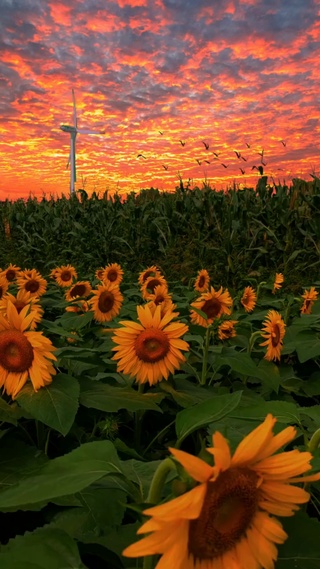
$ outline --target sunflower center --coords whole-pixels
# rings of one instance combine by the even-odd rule
[[[62,281],[67,282],[71,280],[72,279],[72,275],[70,271],[68,270],[64,270],[63,272],[62,270],[60,277]]]
[[[98,305],[99,310],[103,313],[108,313],[112,308],[114,304],[114,295],[111,293],[113,292],[106,291],[102,292],[99,298]]]
[[[201,306],[201,311],[202,311],[207,315],[208,319],[215,318],[220,313],[221,307],[221,303],[217,298],[213,298],[205,301],[202,307]]]
[[[16,273],[14,270],[10,269],[6,272],[6,277],[7,281],[13,282],[12,281],[15,279]]]
[[[70,291],[70,295],[72,299],[73,298],[80,296],[84,296],[86,292],[86,286],[82,284],[77,284],[79,285],[75,285]]]
[[[37,292],[39,290],[40,286],[39,282],[38,281],[34,279],[29,279],[31,280],[27,281],[24,287],[26,291],[33,293]]]
[[[165,300],[164,296],[160,295],[159,295],[155,298],[154,302],[156,306],[157,305],[162,304]]]
[[[205,277],[202,275],[199,280],[198,283],[198,285],[201,289],[205,284]]]
[[[250,298],[248,293],[244,295],[242,299],[243,306],[244,305],[246,306],[249,302]]]
[[[167,335],[162,330],[156,329],[147,329],[142,332],[139,335],[136,339],[134,345],[136,354],[139,358],[145,362],[154,363],[160,360],[164,359],[170,348],[170,344]]]
[[[0,332],[0,365],[9,372],[18,373],[26,371],[30,368],[34,358],[34,352],[31,344],[22,332],[15,330],[5,330]]]
[[[155,288],[161,284],[157,278],[152,278],[148,281],[147,285],[147,289],[153,293]]]
[[[110,270],[107,274],[107,277],[109,281],[113,282],[117,280],[118,276],[118,275],[117,271],[113,269],[114,270]]]
[[[276,324],[275,324],[272,326],[271,341],[273,347],[277,347],[279,345],[280,339],[280,329],[278,325]]]
[[[258,504],[258,490],[257,485],[258,477],[256,473],[246,468],[234,468],[222,473],[215,482],[208,482],[206,495],[202,509],[198,518],[190,521],[189,530],[188,549],[195,559],[202,560],[211,560],[222,555],[234,547],[237,542],[244,536],[256,513]]]

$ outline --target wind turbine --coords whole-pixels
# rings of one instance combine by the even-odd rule
[[[73,126],[62,124],[59,126],[62,131],[70,133],[70,152],[67,167],[67,169],[70,164],[70,193],[73,193],[75,190],[76,174],[76,138],[77,134],[96,134],[100,135],[105,133],[105,131],[101,131],[99,132],[86,129],[78,129],[77,124],[77,118],[76,103],[74,91],[72,88],[73,110]]]

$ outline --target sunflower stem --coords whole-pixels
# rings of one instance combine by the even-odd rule
[[[256,331],[251,334],[248,345],[248,354],[251,354],[254,344],[258,337],[261,337],[261,333],[260,331]]]
[[[312,436],[308,444],[308,448],[309,452],[313,454],[320,446],[320,427]]]
[[[261,281],[263,282],[260,282],[257,288],[257,294],[256,292],[257,299],[257,303],[258,301],[259,295],[261,287],[262,288],[264,287],[262,286],[268,283],[265,281]]]
[[[149,492],[147,498],[147,503],[157,504],[160,501],[163,487],[169,472],[176,469],[175,463],[172,459],[168,457],[162,461],[156,470],[154,474],[150,485]]]
[[[205,385],[206,383],[207,373],[208,355],[210,340],[210,333],[211,331],[210,326],[206,329],[206,333],[204,341],[203,352],[203,358],[202,371],[200,381],[200,385]]]

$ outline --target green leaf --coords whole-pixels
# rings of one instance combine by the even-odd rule
[[[232,412],[230,416],[237,418],[242,418],[263,421],[269,412],[276,417],[279,422],[287,424],[294,423],[298,423],[300,419],[299,412],[299,408],[293,403],[282,401],[266,401],[244,408],[238,408],[236,412]]]
[[[226,415],[230,414],[239,404],[242,396],[242,390],[234,393],[218,396],[211,397],[211,398],[198,404],[183,410],[178,413],[176,419],[176,432],[179,439],[178,443],[180,444],[186,437],[194,431],[206,425],[219,420]]]
[[[6,403],[0,396],[0,421],[3,422],[10,423],[14,425],[17,425],[17,420],[19,417],[19,410],[16,405],[17,404],[10,404]]]
[[[58,529],[45,528],[41,528],[32,533],[27,533],[12,540],[5,546],[1,548],[0,555],[0,565],[1,569],[85,569],[80,557],[77,546],[73,539],[66,533]]]
[[[26,444],[11,436],[7,436],[6,439],[0,442],[0,492],[9,488],[25,478],[38,472],[41,467],[48,462],[48,458],[35,447]]]
[[[59,432],[65,436],[69,431],[73,424],[78,407],[78,403],[80,388],[77,380],[71,376],[62,373],[54,377],[51,384],[42,388],[35,392],[31,384],[27,384],[20,392],[17,397],[17,401],[21,407],[36,419]]]
[[[279,555],[276,565],[277,569],[319,569],[320,565],[320,550],[319,546],[320,524],[316,519],[307,517],[306,513],[300,511],[295,516],[281,520],[285,530],[288,534],[288,540],[282,545],[278,546],[279,550]]]
[[[310,359],[316,358],[320,356],[320,340],[314,332],[310,330],[303,330],[297,334],[296,339],[296,349],[300,364],[303,363]]]
[[[21,509],[25,504],[34,504],[43,501],[48,501],[53,498],[79,492],[97,480],[110,473],[121,473],[120,463],[113,445],[110,441],[98,441],[84,444],[66,455],[49,461],[38,469],[37,473],[25,476],[19,481],[7,489],[0,491],[0,510],[11,508]]]
[[[143,394],[129,387],[120,387],[112,386],[99,382],[94,382],[86,379],[82,379],[80,385],[80,403],[86,407],[92,408],[108,412],[116,412],[121,409],[125,409],[132,412],[139,410],[151,409],[155,411],[162,412],[161,408],[157,405],[154,399],[159,401],[158,394]]]
[[[239,352],[234,349],[230,347],[224,347],[222,351],[220,356],[218,356],[215,363],[216,369],[218,369],[224,365],[227,365],[231,367],[231,369],[245,376],[258,377],[257,367],[251,357],[247,353]]]
[[[169,393],[179,406],[186,408],[191,406],[197,403],[208,399],[213,394],[209,390],[194,384],[189,381],[186,381],[182,376],[190,377],[186,374],[180,374],[174,378],[174,386],[167,382],[161,382],[159,386],[164,392]]]

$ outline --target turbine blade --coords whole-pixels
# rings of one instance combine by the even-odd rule
[[[77,129],[77,133],[82,134],[91,134],[100,135],[105,134],[105,131],[93,131],[86,129]]]
[[[77,120],[76,103],[74,89],[72,89],[73,106],[73,111],[74,125],[76,129],[77,127]]]

